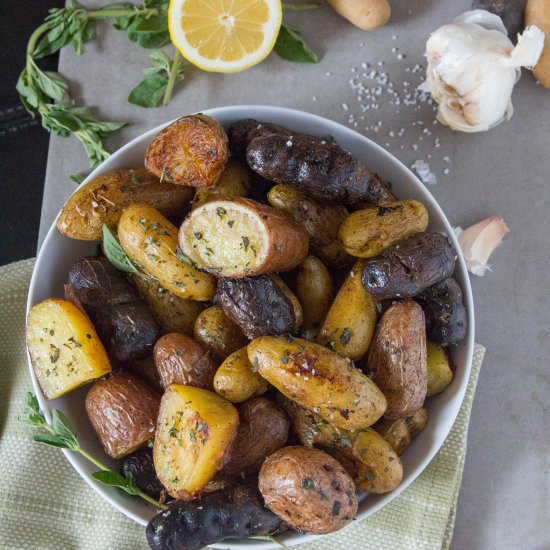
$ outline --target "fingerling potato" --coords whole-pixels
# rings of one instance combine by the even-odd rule
[[[359,259],[353,267],[338,292],[324,320],[317,338],[317,342],[355,361],[363,357],[371,345],[377,321],[377,302],[363,286],[361,278],[363,262]]]
[[[422,407],[426,396],[428,373],[424,314],[421,307],[411,299],[396,302],[383,314],[375,334],[368,358],[368,368],[372,374],[372,379],[385,395],[388,405],[384,417],[390,419],[397,419],[409,416]]]
[[[222,397],[233,403],[240,403],[246,401],[254,396],[260,396],[268,390],[269,386],[268,382],[262,377],[252,365],[248,358],[246,346],[227,357],[217,370],[213,382],[214,390]]]
[[[406,238],[426,230],[429,219],[427,210],[421,202],[413,200],[403,200],[389,203],[383,206],[374,206],[353,212],[344,219],[339,227],[338,237],[347,253],[357,257],[366,258],[374,257],[389,247]]]
[[[115,459],[123,457],[143,446],[154,436],[156,422],[160,404],[160,395],[143,380],[132,374],[121,373],[96,382],[87,393],[85,405],[86,411],[91,424],[98,436],[107,455]]]
[[[200,301],[210,300],[215,294],[215,280],[210,274],[200,272],[189,264],[179,251],[177,236],[177,228],[156,210],[148,205],[132,205],[124,211],[119,223],[118,236],[122,248],[139,269],[148,275],[157,279],[161,285],[178,297]]]
[[[155,469],[160,480],[172,497],[183,500],[189,500],[198,496],[212,478],[228,462],[239,423],[238,413],[233,405],[212,392],[199,388],[172,383],[166,390],[162,398],[158,418],[153,451]]]
[[[440,346],[432,342],[427,342],[427,397],[439,394],[445,390],[451,384],[453,377],[453,372],[451,368],[449,358],[446,351]]]
[[[154,359],[161,378],[162,386],[166,388],[173,383],[192,386],[211,390],[213,386],[213,379],[217,369],[216,365],[208,352],[198,343],[187,335],[175,333],[169,333],[160,338],[157,342],[154,349]]]
[[[294,316],[294,324],[292,328],[292,333],[298,333],[302,327],[303,319],[303,309],[301,304],[297,296],[292,291],[280,276],[276,274],[270,274],[269,276],[282,291],[291,303],[292,305]]]
[[[206,271],[214,273],[221,277],[237,278],[271,272],[287,271],[295,267],[308,255],[308,233],[288,215],[276,209],[246,198],[236,198],[229,200],[217,200],[205,203],[191,212],[182,225],[179,234],[179,241],[181,249],[197,266]]]
[[[83,311],[69,301],[56,299],[47,299],[32,307],[27,317],[26,336],[26,343],[32,367],[41,389],[47,399],[54,399],[111,372],[111,365],[104,347],[90,321]]]
[[[145,156],[145,167],[159,178],[164,179],[173,184],[195,187],[208,187],[215,184],[225,168],[228,158],[228,141],[225,132],[220,124],[209,116],[201,114],[185,116],[175,121],[160,132],[148,146]]]
[[[320,345],[298,338],[265,336],[254,339],[248,346],[248,356],[253,366],[258,368],[258,373],[288,398],[313,411],[337,427],[354,430],[370,426],[380,418],[386,409],[386,402],[382,393],[374,383],[360,371],[354,367],[351,361]]]
[[[377,431],[390,445],[397,454],[401,455],[407,450],[415,436],[423,430],[427,423],[428,417],[428,413],[425,408],[421,408],[410,416],[395,420],[383,420],[374,425],[373,429]]]
[[[108,172],[83,185],[68,199],[59,216],[56,223],[58,231],[68,237],[79,240],[93,241],[102,239],[104,223],[115,231],[124,209],[131,204],[149,204],[168,218],[181,214],[189,204],[193,196],[193,188],[175,186],[166,181],[162,182],[146,169],[142,168],[116,170]]]

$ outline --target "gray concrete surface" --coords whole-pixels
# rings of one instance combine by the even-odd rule
[[[60,69],[69,79],[79,101],[95,107],[104,119],[129,121],[131,125],[107,142],[112,150],[155,125],[180,115],[215,106],[238,104],[265,104],[292,107],[316,113],[356,128],[410,165],[416,160],[426,160],[439,181],[430,188],[454,225],[467,226],[490,214],[501,214],[512,231],[491,261],[494,270],[483,278],[472,277],[476,309],[477,341],[488,346],[472,414],[466,463],[452,548],[456,550],[550,549],[550,277],[550,91],[543,88],[525,71],[514,91],[515,114],[511,120],[484,134],[465,135],[433,123],[433,106],[423,101],[414,104],[414,87],[422,80],[424,43],[429,33],[469,7],[467,0],[412,0],[395,6],[391,24],[373,33],[360,32],[325,7],[314,12],[288,15],[286,20],[301,30],[322,60],[318,65],[294,65],[273,55],[257,67],[236,75],[212,75],[192,68],[168,108],[141,109],[125,102],[128,92],[142,78],[141,69],[148,65],[148,54],[105,25],[100,27],[99,38],[80,59],[67,49],[61,53]],[[51,137],[42,216],[41,239],[74,185],[67,176],[87,169],[86,160],[76,140]],[[101,4],[94,0],[87,5]]]

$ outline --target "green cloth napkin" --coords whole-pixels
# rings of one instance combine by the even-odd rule
[[[78,475],[67,461],[61,451],[29,441],[29,429],[18,421],[18,415],[22,414],[25,393],[31,389],[24,347],[25,305],[34,259],[0,267],[0,539],[2,548],[120,550],[147,549],[144,528],[132,522],[100,498]],[[449,547],[455,522],[456,505],[464,464],[469,418],[476,385],[485,349],[476,344],[471,376],[463,405],[448,438],[437,455],[418,479],[396,499],[368,519],[355,522],[340,532],[300,546],[302,550],[366,549],[403,550],[408,548],[437,549]]]

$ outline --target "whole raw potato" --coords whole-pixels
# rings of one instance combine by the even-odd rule
[[[547,0],[529,0],[526,7],[525,14],[525,22],[526,26],[531,25],[535,25],[545,32],[545,41],[542,53],[533,71],[536,78],[545,88],[550,88],[550,6]]]
[[[391,7],[388,0],[327,0],[337,13],[359,28],[365,30],[373,30],[386,24],[391,15]]]

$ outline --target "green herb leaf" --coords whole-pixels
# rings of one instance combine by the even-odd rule
[[[50,71],[41,71],[35,64],[34,78],[35,77],[37,86],[49,97],[55,100],[59,100],[63,99],[68,89],[68,85],[64,78],[58,73]]]
[[[275,52],[284,59],[295,62],[310,63],[317,63],[319,60],[316,54],[304,40],[296,30],[282,23],[274,48]]]
[[[146,108],[150,108],[158,106],[162,100],[166,91],[168,81],[168,77],[158,76],[152,76],[154,77],[149,77],[140,82],[130,93],[127,99],[130,103]]]
[[[55,434],[61,437],[68,442],[74,442],[75,446],[77,446],[77,435],[75,430],[70,420],[60,411],[55,408],[52,412],[52,419],[51,424]]]
[[[101,483],[107,485],[117,487],[126,493],[132,495],[136,495],[136,487],[130,475],[127,479],[120,474],[108,470],[95,472],[90,474],[92,478]]]
[[[57,435],[47,434],[38,434],[33,436],[33,440],[46,445],[64,449],[71,449],[70,445],[67,442],[63,437]]]
[[[87,176],[83,174],[73,174],[69,176],[70,179],[78,185],[82,184],[86,178]]]
[[[131,273],[139,273],[130,260],[122,248],[117,238],[109,227],[105,223],[103,226],[103,249],[106,256],[113,265],[119,270]]]

